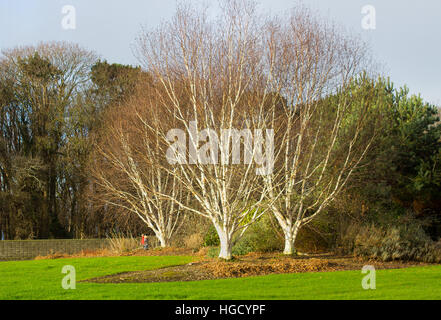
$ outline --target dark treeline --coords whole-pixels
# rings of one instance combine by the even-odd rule
[[[100,61],[94,54],[75,45],[64,43],[49,43],[33,47],[18,48],[5,51],[0,59],[0,229],[5,239],[102,237],[115,230],[138,233],[147,231],[145,225],[132,215],[113,215],[115,208],[110,208],[95,201],[94,188],[90,173],[91,157],[94,146],[94,138],[106,124],[102,122],[104,114],[111,106],[116,107],[132,94],[139,83],[147,87],[153,79],[139,68]],[[378,137],[365,165],[339,203],[330,208],[328,216],[340,210],[354,215],[367,216],[373,220],[384,217],[384,212],[394,217],[409,213],[419,219],[426,221],[427,232],[435,239],[441,235],[440,225],[441,209],[441,148],[440,137],[441,127],[436,125],[438,121],[438,109],[416,96],[409,96],[406,89],[395,89],[388,81],[380,79],[376,81],[362,81],[354,92],[362,102],[365,96],[375,97],[378,108],[383,108],[384,133]]]
[[[102,236],[105,231],[113,227],[114,222],[107,223],[102,214],[103,208],[95,208],[91,200],[93,191],[87,169],[93,134],[100,126],[100,116],[109,105],[118,103],[133,90],[135,79],[140,76],[141,69],[99,61],[95,55],[75,45],[64,43],[50,43],[32,47],[18,48],[4,52],[0,62],[0,124],[1,128],[0,147],[0,228],[5,239],[52,238]]]

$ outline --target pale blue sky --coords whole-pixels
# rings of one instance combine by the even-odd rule
[[[97,53],[104,59],[113,62],[136,64],[137,60],[133,57],[130,47],[142,25],[155,26],[162,20],[172,15],[176,5],[176,0],[19,0],[0,0],[0,50],[20,45],[35,44],[41,41],[58,40],[73,41]],[[385,71],[397,85],[407,84],[413,93],[421,93],[426,100],[441,106],[441,0],[333,0],[303,0],[303,3],[320,11],[370,41],[374,54],[385,66]],[[372,5],[376,8],[377,20],[376,30],[367,31],[361,28],[361,8],[365,5]],[[278,12],[287,10],[296,4],[297,0],[260,0],[261,8],[266,11]],[[76,9],[77,23],[76,30],[63,30],[61,26],[63,15],[61,10],[64,5],[73,5]]]

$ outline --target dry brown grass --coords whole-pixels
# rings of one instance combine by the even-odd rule
[[[92,251],[90,250],[84,250],[78,253],[73,254],[57,253],[53,253],[43,256],[38,256],[33,259],[36,260],[54,259],[65,258],[71,258],[94,257],[119,256],[166,256],[193,255],[194,250],[186,248],[166,247],[168,248],[156,248],[147,250],[141,249],[137,249],[129,251],[122,252],[118,252],[111,249],[104,249]]]
[[[204,240],[202,234],[198,233],[194,233],[189,236],[185,238],[184,239],[184,246],[187,248],[196,250],[201,248],[203,245]]]
[[[113,256],[117,256],[118,254],[108,249],[102,249],[98,250],[82,250],[81,252],[73,254],[59,253],[55,252],[44,256],[40,256],[40,255],[34,258],[34,260],[58,259],[61,258],[72,258],[93,257],[98,257]]]
[[[114,252],[115,253],[119,253],[119,254],[132,251],[139,248],[140,244],[138,239],[134,238],[132,235],[126,236],[117,233],[113,233],[108,237],[110,244],[110,250]]]

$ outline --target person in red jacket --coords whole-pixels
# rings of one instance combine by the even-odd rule
[[[141,240],[141,245],[143,246],[144,250],[147,250],[148,249],[147,236],[143,234],[142,233]]]

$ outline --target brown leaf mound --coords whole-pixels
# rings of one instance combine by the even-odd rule
[[[284,259],[272,260],[265,263],[257,262],[217,262],[204,264],[200,266],[200,268],[209,272],[216,278],[233,277],[244,277],[269,274],[274,273],[294,273],[309,272],[332,271],[338,270],[338,264],[320,259],[312,258],[310,259]]]
[[[193,281],[214,279],[246,277],[271,274],[313,272],[323,272],[343,270],[360,270],[366,264],[374,265],[376,269],[403,268],[418,265],[426,265],[421,263],[372,261],[360,258],[348,257],[317,256],[315,257],[283,257],[273,254],[262,254],[256,253],[240,257],[232,261],[221,261],[211,258],[211,259],[196,257],[194,262],[184,265],[160,268],[160,269],[121,273],[85,280],[85,282],[108,283],[134,283],[157,282],[182,281]]]

